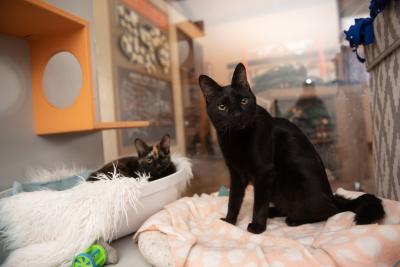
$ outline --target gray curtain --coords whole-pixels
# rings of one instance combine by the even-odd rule
[[[372,93],[373,140],[374,172],[377,192],[380,196],[396,200],[400,200],[400,0],[391,0],[386,8],[374,21],[375,42],[365,47],[366,55],[366,64],[367,68],[370,73],[370,82]]]

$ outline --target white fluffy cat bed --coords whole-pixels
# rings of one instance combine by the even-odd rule
[[[108,242],[136,231],[146,219],[167,204],[179,198],[187,183],[192,177],[191,165],[188,159],[174,155],[171,160],[176,164],[177,172],[164,178],[149,183],[145,176],[134,179],[113,174],[117,179],[106,179],[91,183],[83,181],[73,188],[63,191],[52,191],[48,190],[17,194],[0,200],[0,236],[6,247],[13,250],[2,266],[18,267],[23,266],[70,266],[71,261],[76,254],[84,250],[98,239],[102,238]]]

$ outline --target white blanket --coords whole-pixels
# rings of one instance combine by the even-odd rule
[[[10,267],[61,266],[70,266],[72,260],[76,253],[83,251],[99,238],[109,241],[117,237],[118,226],[128,220],[127,211],[140,204],[141,188],[147,183],[147,177],[140,177],[136,179],[125,177],[119,177],[119,179],[103,180],[92,183],[82,182],[71,189],[63,191],[40,191],[20,194],[0,200],[0,235],[7,247],[13,250],[2,266]],[[191,179],[191,173],[190,164],[186,158],[175,157],[174,161],[179,169],[186,168],[188,175],[184,178]]]

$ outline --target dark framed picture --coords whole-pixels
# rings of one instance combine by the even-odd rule
[[[168,133],[174,141],[176,134],[171,76],[170,45],[168,27],[168,18],[166,14],[148,0],[113,0],[112,5],[111,23],[112,43],[112,54],[115,95],[116,116],[118,121],[128,121],[147,120],[151,122],[151,126],[146,128],[118,129],[118,149],[120,156],[135,152],[134,143],[135,138],[141,138],[147,142],[155,142],[160,140],[163,135]]]
[[[145,120],[149,120],[151,123],[150,127],[125,129],[119,130],[119,148],[120,154],[126,154],[132,152],[135,138],[141,138],[149,142],[159,141],[162,136],[167,133],[174,139],[175,137],[175,124],[173,103],[171,82],[147,75],[132,71],[122,67],[118,67],[118,100],[117,105],[119,109],[120,119],[126,121]]]

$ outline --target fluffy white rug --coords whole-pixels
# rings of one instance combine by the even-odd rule
[[[44,169],[38,169],[30,168],[27,170],[25,178],[21,181],[19,182],[36,182],[36,183],[40,182],[44,183],[46,182],[57,181],[61,180],[65,178],[71,177],[81,173],[87,172],[89,170],[75,166],[69,167],[65,165],[60,165],[58,166],[52,170]]]
[[[100,238],[111,242],[117,235],[116,231],[122,219],[127,221],[127,210],[140,204],[141,187],[149,182],[145,176],[134,179],[126,177],[120,177],[118,173],[113,173],[113,179],[101,179],[94,183],[88,183],[84,181],[71,189],[63,191],[40,191],[20,194],[0,200],[0,234],[7,248],[13,250],[2,266],[10,267],[37,266],[69,266],[74,256],[85,249]],[[178,170],[184,170],[184,178],[187,182],[192,176],[190,162],[185,158],[174,156],[173,160]],[[51,173],[45,175],[51,177]]]

